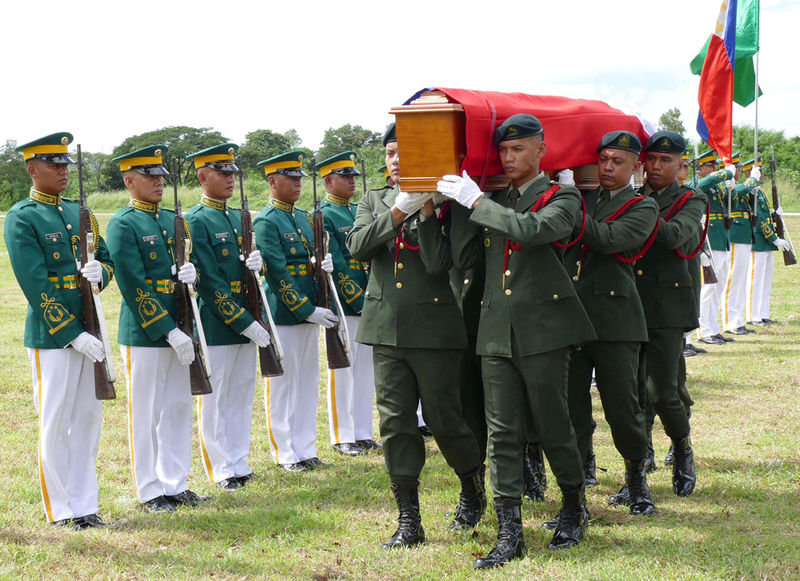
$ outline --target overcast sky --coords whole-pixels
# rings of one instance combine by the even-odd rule
[[[173,0],[127,2],[38,0],[34,2],[3,2],[0,36],[4,46],[0,144],[11,138],[21,143],[57,131],[71,131],[86,151],[109,152],[127,136],[171,125],[212,127],[239,143],[248,131],[267,129],[282,132],[295,127],[307,147],[316,149],[326,129],[349,123],[380,131],[393,119],[387,112],[426,85],[598,99],[630,106],[655,123],[665,110],[678,106],[691,137],[695,137],[698,77],[690,75],[689,64],[715,25],[720,0],[673,0],[669,3],[638,0],[473,1],[441,2],[434,0],[306,2]],[[759,126],[800,136],[797,26],[800,21],[800,0],[762,0]],[[735,124],[754,123],[754,108],[733,107]]]

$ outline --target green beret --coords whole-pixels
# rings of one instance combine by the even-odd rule
[[[543,129],[542,125],[538,119],[532,115],[528,114],[515,114],[505,120],[495,131],[495,146],[503,141],[530,137],[543,134]]]
[[[266,160],[259,161],[257,165],[263,172],[266,177],[274,173],[278,173],[290,177],[304,177],[308,175],[302,169],[302,163],[305,155],[303,151],[295,150],[275,156]]]
[[[329,158],[316,164],[316,168],[322,178],[330,174],[345,175],[362,175],[355,168],[355,151],[345,151]]]
[[[239,172],[238,168],[234,163],[236,153],[238,152],[239,146],[234,143],[224,143],[219,145],[210,147],[188,155],[186,159],[194,162],[195,170],[204,167],[209,167],[216,170],[226,172]]]
[[[396,125],[393,121],[389,126],[384,133],[382,139],[382,143],[385,148],[389,142],[397,142],[396,129]]]
[[[60,164],[72,164],[76,162],[68,156],[68,145],[72,142],[73,138],[72,134],[63,132],[48,135],[17,147],[15,151],[21,151],[25,160],[36,158],[49,163]]]
[[[163,156],[168,150],[168,146],[160,144],[145,147],[124,155],[113,158],[111,162],[119,162],[121,172],[132,170],[144,175],[169,175],[169,173],[163,165]]]
[[[633,133],[626,131],[614,131],[608,133],[603,136],[597,148],[598,153],[604,149],[618,149],[631,152],[638,156],[641,152],[642,146],[638,137]]]
[[[679,133],[672,131],[658,131],[649,138],[645,147],[645,151],[649,152],[668,153],[681,155],[686,149],[686,144],[685,140]]]

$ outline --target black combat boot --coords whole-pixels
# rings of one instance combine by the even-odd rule
[[[672,442],[674,448],[673,481],[673,490],[676,495],[681,496],[688,496],[693,492],[696,482],[696,475],[690,436],[679,439],[673,439]]]
[[[650,515],[654,513],[655,509],[655,505],[648,487],[644,465],[644,460],[636,461],[625,460],[625,467],[626,471],[625,476],[628,495],[628,502],[630,509],[631,515]]]
[[[464,475],[459,475],[462,487],[459,497],[459,502],[454,513],[454,519],[450,526],[451,530],[456,532],[470,530],[476,527],[485,511],[487,503],[484,486],[485,466],[481,465],[476,469]]]
[[[561,510],[556,518],[557,522],[552,540],[548,545],[547,549],[561,549],[576,546],[581,540],[584,526],[588,523],[589,515],[585,502],[584,489],[581,488],[567,491],[562,490],[563,502]]]
[[[598,481],[596,477],[596,458],[592,448],[590,447],[584,463],[585,486],[589,487],[597,485]]]
[[[382,549],[386,550],[401,547],[409,547],[425,542],[424,530],[421,524],[421,520],[418,493],[418,479],[411,477],[401,477],[392,480],[391,489],[395,497],[399,512],[398,521],[398,529],[387,542],[382,544]]]
[[[476,559],[473,566],[478,569],[489,568],[501,566],[511,560],[524,557],[527,552],[524,541],[521,514],[521,500],[504,497],[494,499],[498,523],[498,533],[496,546],[492,549],[486,557]]]
[[[672,466],[674,462],[674,446],[671,445],[667,454],[664,461],[665,466]]]
[[[648,431],[648,443],[647,454],[645,458],[645,469],[646,473],[654,472],[657,468],[655,460],[655,455],[653,443],[652,438],[652,425]]]
[[[547,487],[547,480],[543,454],[542,449],[539,445],[527,443],[523,452],[523,477],[524,481],[523,496],[533,502],[543,502],[545,498],[544,492]]]

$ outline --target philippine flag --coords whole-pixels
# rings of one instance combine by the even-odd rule
[[[697,125],[697,130],[702,139],[719,154],[720,158],[727,164],[731,164],[732,142],[732,107],[734,87],[737,0],[723,0],[714,33],[711,37],[701,75],[698,95],[699,111]]]

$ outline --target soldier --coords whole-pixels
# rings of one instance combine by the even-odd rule
[[[538,166],[546,150],[542,125],[533,115],[519,114],[507,118],[495,131],[495,140],[504,170],[511,183],[505,191],[484,195],[468,176],[446,176],[439,183],[439,191],[472,211],[469,217],[474,244],[460,246],[465,249],[457,263],[464,268],[474,265],[485,253],[485,283],[476,351],[482,358],[486,418],[489,434],[489,465],[499,528],[497,544],[486,557],[475,560],[475,568],[495,567],[526,554],[520,509],[523,486],[522,454],[527,434],[526,406],[530,411],[543,447],[562,492],[563,504],[549,549],[564,548],[578,544],[588,517],[584,495],[584,470],[567,410],[567,372],[571,347],[597,338],[561,260],[562,250],[552,243],[569,239],[580,204],[580,194],[574,187],[552,183]]]
[[[449,246],[429,194],[409,194],[399,190],[399,156],[395,128],[392,124],[383,137],[387,165],[396,185],[390,190],[370,190],[359,205],[354,226],[347,239],[347,246],[353,258],[372,263],[357,340],[373,347],[376,396],[386,468],[399,512],[398,529],[381,548],[409,547],[424,542],[425,534],[421,522],[418,492],[419,476],[425,461],[424,440],[418,428],[415,411],[420,400],[425,419],[445,459],[461,480],[461,492],[451,530],[470,530],[477,525],[486,508],[483,477],[485,471],[474,436],[464,422],[459,397],[457,369],[467,343],[463,320],[450,286],[448,272],[452,263]]]
[[[192,442],[192,401],[188,367],[194,359],[193,340],[176,326],[177,300],[173,275],[182,283],[194,283],[197,278],[195,265],[188,260],[176,273],[174,250],[174,230],[175,212],[160,207],[163,193],[163,176],[169,174],[161,163],[168,146],[152,145],[115,158],[111,162],[118,162],[131,199],[129,205],[115,213],[108,225],[108,244],[112,259],[123,266],[117,272],[117,280],[122,296],[118,336],[127,382],[129,434],[132,471],[138,498],[144,510],[151,512],[173,512],[178,505],[196,506],[201,500],[207,500],[188,489]]]
[[[89,261],[80,271],[79,204],[60,195],[68,188],[69,164],[76,163],[68,156],[68,146],[72,139],[71,133],[55,133],[17,147],[22,153],[33,184],[28,198],[17,203],[9,210],[5,220],[4,237],[13,271],[28,302],[24,338],[32,370],[34,401],[39,420],[39,477],[45,516],[52,525],[80,529],[106,525],[98,516],[98,486],[95,466],[102,420],[101,402],[95,398],[93,363],[107,358],[103,343],[84,329],[80,277],[106,288],[112,278],[114,269],[93,215],[91,221],[97,243],[96,260]]]
[[[635,135],[626,131],[614,131],[603,136],[598,147],[600,188],[585,195],[585,214],[579,214],[574,231],[585,225],[583,241],[567,249],[563,261],[567,272],[572,272],[576,291],[594,326],[599,339],[581,347],[573,352],[569,369],[569,412],[582,458],[587,461],[594,426],[590,391],[593,368],[605,415],[611,429],[613,440],[625,463],[625,484],[620,494],[633,515],[650,515],[656,510],[647,484],[644,464],[648,445],[644,414],[640,403],[637,383],[640,347],[647,342],[647,328],[633,273],[632,263],[645,252],[658,217],[658,208],[654,200],[637,195],[630,184],[632,176],[640,167],[641,143]]]
[[[204,469],[210,481],[226,491],[234,491],[245,485],[253,474],[247,460],[250,449],[251,422],[255,387],[255,366],[256,348],[269,346],[269,334],[246,309],[244,270],[241,261],[241,210],[230,208],[227,203],[234,191],[235,176],[239,170],[234,163],[234,156],[238,149],[237,144],[225,143],[188,155],[187,159],[194,164],[203,193],[200,203],[186,212],[186,219],[191,229],[195,259],[203,276],[199,279],[200,311],[213,372],[210,378],[213,393],[197,397],[198,429]],[[260,252],[255,249],[245,260],[245,268],[260,274],[263,265]]]
[[[352,348],[350,355],[350,367],[329,370],[328,393],[328,408],[331,443],[336,451],[347,456],[361,455],[372,449],[379,450],[383,447],[372,438],[374,390],[374,376],[372,366],[372,351],[370,346],[356,343],[355,338],[359,327],[367,282],[367,274],[360,261],[353,258],[346,246],[346,238],[353,226],[358,205],[350,202],[355,193],[355,176],[362,175],[355,168],[355,151],[346,151],[318,163],[316,168],[323,180],[327,194],[319,206],[323,212],[325,228],[329,236],[329,248],[333,261],[333,277],[346,320]]]
[[[338,319],[331,310],[315,306],[317,290],[313,275],[315,265],[313,228],[310,214],[294,205],[300,196],[301,178],[307,175],[302,169],[303,151],[291,151],[257,163],[270,186],[270,201],[254,220],[258,248],[262,251],[265,264],[265,289],[285,355],[282,363],[285,375],[265,378],[265,403],[271,452],[276,463],[288,472],[301,472],[323,466],[315,450],[318,391],[319,387],[319,327],[331,328]],[[325,272],[332,272],[332,261],[329,254],[319,262]]]
[[[701,253],[690,262],[690,271],[698,302],[702,285],[701,266],[702,258],[705,254]],[[691,357],[700,354],[708,353],[706,349],[694,345],[691,341],[691,331],[684,334],[685,345],[683,353],[684,357],[682,364],[685,368],[685,357]],[[681,167],[677,178],[680,184],[689,186],[688,181],[690,164],[688,152],[685,152],[681,158]],[[682,394],[682,399],[686,402]]]
[[[647,181],[639,193],[656,200],[660,211],[658,234],[650,250],[636,263],[636,279],[647,322],[649,342],[644,351],[644,367],[639,379],[646,379],[649,414],[657,413],[674,447],[673,490],[678,496],[688,496],[694,489],[696,481],[687,410],[679,396],[680,361],[683,345],[683,333],[698,326],[697,304],[688,262],[699,251],[700,225],[707,204],[705,196],[679,184],[677,177],[685,147],[685,139],[673,131],[659,131],[652,135],[645,146],[646,156],[645,165]]]

